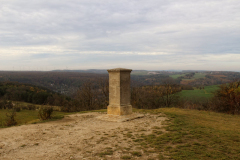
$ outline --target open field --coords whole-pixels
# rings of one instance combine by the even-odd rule
[[[204,78],[206,74],[202,73],[195,73],[195,75],[190,79],[183,79],[183,81],[186,80],[186,81],[191,80],[202,78]]]
[[[195,75],[190,79],[182,79],[185,80],[192,80],[202,78],[204,78],[206,74],[204,73],[195,73]],[[175,75],[171,75],[169,76],[175,79],[182,76],[185,76],[185,74],[173,74]]]
[[[185,99],[192,100],[196,99],[198,100],[200,98],[206,98],[206,99],[210,98],[214,96],[213,93],[215,91],[219,88],[218,85],[214,85],[210,86],[205,86],[204,89],[200,89],[202,90],[195,88],[193,89],[195,90],[183,90],[177,94],[183,99]]]
[[[206,74],[204,73],[195,73],[194,77],[193,78],[195,79],[204,78]]]
[[[176,74],[172,75],[168,75],[171,77],[175,79],[178,79],[176,78],[186,75],[184,74]]]
[[[0,159],[13,159],[17,158],[26,159],[94,159],[144,159],[148,160],[155,159],[180,159],[184,160],[189,159],[239,159],[240,155],[240,116],[236,116],[212,112],[171,108],[163,108],[154,110],[133,110],[146,115],[142,118],[120,123],[100,120],[95,117],[104,114],[98,112],[92,113],[76,114],[65,116],[65,118],[57,121],[38,124],[33,124],[0,129]]]

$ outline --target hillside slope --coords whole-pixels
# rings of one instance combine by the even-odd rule
[[[122,123],[102,121],[95,118],[101,113],[92,113],[76,114],[65,117],[63,120],[41,124],[36,124],[0,129],[0,159],[13,159],[17,157],[25,159],[57,159],[90,159],[94,157],[94,159],[185,159],[239,159],[240,155],[240,116],[236,116],[211,112],[192,110],[187,110],[172,108],[163,108],[155,110],[133,110],[136,112],[144,113],[146,117]]]

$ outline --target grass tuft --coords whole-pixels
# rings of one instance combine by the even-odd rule
[[[141,157],[143,155],[139,152],[135,151],[133,152],[132,153],[133,156]]]
[[[126,156],[122,156],[121,159],[132,159],[132,157],[130,156],[124,155]]]

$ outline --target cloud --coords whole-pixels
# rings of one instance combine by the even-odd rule
[[[104,0],[100,1],[94,0],[53,0],[49,1],[45,0],[39,0],[31,1],[23,0],[19,1],[15,0],[1,0],[0,11],[0,67],[4,69],[11,69],[13,65],[22,65],[17,61],[29,59],[25,61],[27,66],[37,65],[40,69],[42,64],[48,65],[49,69],[60,68],[63,66],[71,66],[76,69],[78,65],[75,61],[80,57],[80,61],[90,68],[98,68],[97,64],[107,68],[116,64],[123,64],[133,68],[150,69],[161,68],[161,64],[157,64],[159,60],[163,64],[162,68],[171,67],[171,69],[187,69],[186,66],[193,69],[202,67],[211,69],[211,62],[219,64],[216,68],[222,69],[220,63],[233,67],[228,69],[234,70],[236,66],[234,58],[226,59],[230,55],[239,58],[240,50],[239,44],[240,40],[240,3],[237,1],[213,0],[183,0],[175,1],[153,0],[146,1],[140,0],[132,0],[112,1]],[[202,57],[214,57],[206,60]],[[40,58],[43,63],[37,63]],[[79,69],[84,66],[79,65]]]

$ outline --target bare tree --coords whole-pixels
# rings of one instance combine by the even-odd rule
[[[94,81],[88,81],[83,84],[79,89],[76,95],[75,99],[78,103],[78,104],[82,111],[83,110],[89,110],[106,108],[108,104],[109,91],[108,84],[108,80],[106,79],[99,79]]]
[[[109,102],[109,81],[110,80],[101,78],[100,80],[99,78],[99,84],[101,92],[104,97],[104,102],[103,102],[105,106],[108,106]]]
[[[167,79],[163,80],[161,85],[152,85],[148,86],[136,87],[132,88],[131,97],[132,95],[132,105],[137,108],[148,109],[153,109],[162,107],[166,106],[167,107],[171,106],[172,104],[177,102],[178,100],[178,96],[174,93],[181,91],[181,87],[175,83],[172,79]]]
[[[173,102],[178,100],[179,97],[174,93],[176,93],[180,91],[181,91],[181,87],[177,84],[175,82],[172,78],[167,78],[162,81],[163,90],[162,88],[162,96],[161,96],[162,98],[165,102],[166,107],[169,107]]]

